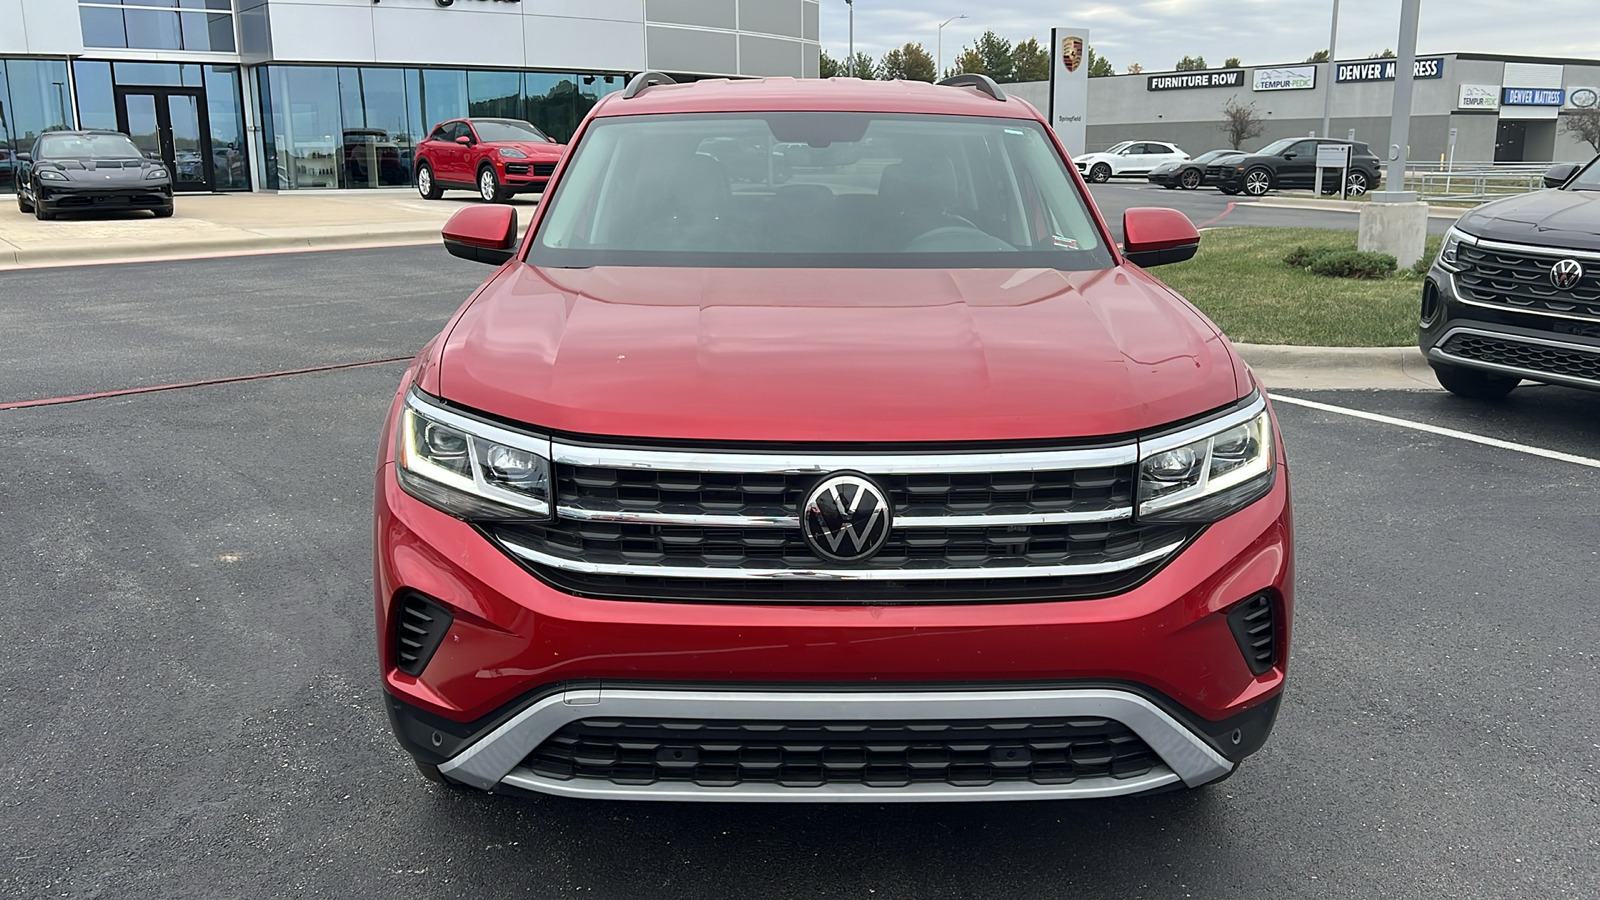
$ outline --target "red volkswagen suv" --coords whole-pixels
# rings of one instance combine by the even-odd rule
[[[649,72],[592,110],[520,242],[513,208],[483,205],[458,212],[443,234],[451,252],[499,266],[406,371],[385,429],[376,485],[375,596],[382,679],[394,732],[429,778],[478,788],[599,798],[747,801],[922,801],[1106,797],[1205,784],[1226,777],[1269,736],[1284,683],[1292,604],[1293,545],[1287,469],[1267,396],[1215,325],[1143,268],[1192,257],[1200,239],[1187,219],[1171,210],[1129,209],[1120,249],[1038,111],[977,75],[934,84],[781,79],[683,84]],[[785,156],[784,178],[732,177],[709,148],[738,144]]]
[[[438,200],[445,189],[475,190],[484,202],[502,202],[517,193],[543,192],[565,148],[529,122],[514,119],[475,118],[449,121],[438,125],[416,149],[415,183],[422,198]]]

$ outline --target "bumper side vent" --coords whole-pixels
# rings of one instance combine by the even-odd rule
[[[441,643],[453,620],[452,615],[445,608],[420,594],[410,593],[400,598],[395,617],[395,659],[397,668],[403,673],[413,676],[420,675]]]
[[[1269,593],[1263,592],[1240,602],[1228,615],[1228,622],[1246,662],[1253,674],[1260,675],[1268,671],[1275,661],[1277,646],[1276,608]]]

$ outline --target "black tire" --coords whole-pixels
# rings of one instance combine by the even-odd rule
[[[1174,190],[1178,188],[1178,184],[1169,183],[1165,183],[1161,185],[1168,190]]]
[[[1505,397],[1521,382],[1516,376],[1507,376],[1476,369],[1437,363],[1431,363],[1438,381],[1447,391],[1465,398],[1477,400],[1497,400]]]
[[[1180,178],[1181,186],[1186,190],[1194,190],[1199,188],[1203,182],[1203,174],[1199,171],[1195,169],[1185,169],[1180,174]]]
[[[1364,196],[1370,188],[1370,182],[1366,173],[1359,171],[1350,171],[1347,177],[1347,196]]]
[[[1243,182],[1243,189],[1246,194],[1253,197],[1263,196],[1273,188],[1271,172],[1264,167],[1255,167],[1246,172]]]
[[[1104,183],[1108,182],[1111,176],[1111,170],[1109,166],[1103,163],[1098,163],[1090,168],[1088,180],[1093,183]]]
[[[55,219],[57,214],[54,210],[50,210],[41,204],[36,202],[33,211],[37,220],[42,221],[50,221]]]
[[[1239,194],[1241,190],[1239,187],[1219,185],[1218,190],[1222,193],[1230,196]]]
[[[434,177],[430,166],[425,162],[418,165],[416,172],[416,183],[419,193],[424,200],[437,200],[441,198],[443,190]]]
[[[31,214],[34,210],[33,205],[25,200],[19,188],[16,198],[17,204],[20,212],[24,214]]]
[[[485,202],[492,203],[506,202],[510,196],[500,187],[497,177],[490,166],[483,166],[479,171],[477,181],[479,197]]]
[[[170,205],[158,208],[152,210],[156,218],[168,218],[174,216],[174,207]]]

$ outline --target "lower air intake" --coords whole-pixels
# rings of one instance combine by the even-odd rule
[[[453,620],[451,613],[440,605],[420,594],[408,593],[400,598],[394,618],[395,659],[397,668],[406,675],[417,676],[424,670],[441,643]]]
[[[1254,675],[1262,675],[1271,668],[1276,658],[1277,650],[1276,610],[1269,593],[1263,592],[1240,602],[1228,615],[1228,622],[1248,666]]]

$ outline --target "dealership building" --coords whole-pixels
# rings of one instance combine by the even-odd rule
[[[377,156],[411,159],[412,149],[438,121],[467,115],[523,118],[564,141],[600,96],[622,89],[629,74],[649,69],[688,76],[816,76],[819,63],[819,0],[0,0],[0,192],[11,191],[16,151],[26,151],[42,131],[67,127],[117,129],[171,162],[179,189],[193,191],[368,189],[409,185],[410,167],[363,165]]]
[[[1279,138],[1321,133],[1327,91],[1332,94],[1330,135],[1366,141],[1381,158],[1387,156],[1396,64],[1394,59],[1363,59],[1314,64],[1307,63],[1181,72],[1142,73],[1089,79],[1087,150],[1101,150],[1123,140],[1142,139],[1172,142],[1193,154],[1229,145],[1220,126],[1227,102],[1254,106],[1266,129],[1243,146],[1253,150]],[[1433,162],[1452,157],[1459,162],[1532,162],[1588,160],[1596,151],[1560,127],[1562,118],[1576,111],[1600,107],[1600,61],[1457,53],[1417,57],[1408,159]],[[1048,97],[1048,83],[1007,86],[1044,110]]]

